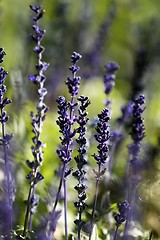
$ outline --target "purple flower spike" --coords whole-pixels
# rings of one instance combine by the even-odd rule
[[[97,133],[96,135],[95,133],[95,138],[99,144],[98,143],[97,149],[98,147],[98,154],[95,154],[93,155],[95,159],[96,160],[98,165],[100,166],[104,165],[107,159],[108,155],[109,148],[108,147],[108,143],[110,136],[109,128],[110,128],[109,124],[108,123],[110,119],[110,110],[106,108],[103,110],[102,110],[101,114],[98,114],[99,121],[98,121],[96,129]]]
[[[69,92],[73,98],[74,97],[78,94],[78,93],[80,82],[81,77],[80,76],[76,76],[77,71],[81,70],[80,69],[80,67],[76,65],[76,64],[82,56],[78,53],[74,52],[73,53],[71,57],[71,63],[72,61],[73,65],[69,67],[69,69],[71,72],[73,76],[72,77],[68,77],[66,81],[66,86],[67,84]]]
[[[105,93],[108,94],[112,91],[112,89],[115,84],[115,77],[116,77],[115,75],[116,71],[120,68],[118,64],[115,62],[108,62],[105,66],[107,74],[106,72],[106,75],[104,77],[104,81]]]
[[[43,17],[44,11],[41,6],[37,7],[33,5],[30,5],[30,8],[34,11],[36,16],[32,18],[35,23],[33,26],[34,34],[31,35],[32,39],[36,42],[36,46],[33,49],[36,54],[37,60],[35,67],[37,72],[33,75],[28,75],[28,79],[37,86],[38,101],[36,105],[36,113],[31,112],[30,116],[31,118],[32,130],[34,137],[32,138],[33,144],[31,147],[33,157],[33,161],[27,161],[26,163],[31,169],[30,174],[26,176],[29,180],[30,186],[27,202],[27,206],[24,224],[23,236],[26,240],[28,229],[32,230],[32,222],[33,214],[38,204],[36,192],[36,187],[37,183],[43,179],[43,177],[39,171],[40,166],[42,165],[43,160],[43,153],[44,153],[43,149],[45,145],[41,140],[41,134],[43,125],[46,115],[45,115],[48,110],[48,108],[44,102],[44,98],[47,94],[47,90],[44,85],[46,78],[43,73],[47,70],[49,64],[42,61],[42,53],[44,52],[44,48],[41,44],[41,41],[45,33],[45,30],[42,30],[39,26],[39,19]]]
[[[4,60],[4,56],[7,54],[5,53],[3,48],[0,48],[0,62],[1,64]]]
[[[131,135],[133,140],[134,140],[134,143],[140,144],[140,143],[143,139],[145,136],[144,119],[142,117],[142,113],[144,112],[145,108],[143,106],[144,102],[145,104],[145,99],[144,95],[140,95],[137,99],[136,97],[133,104],[133,118],[132,127],[132,131]]]
[[[114,213],[114,218],[116,222],[116,226],[119,227],[122,223],[126,221],[127,217],[128,209],[129,211],[130,207],[128,201],[125,200],[123,203],[119,203],[118,206],[119,213],[115,214]]]
[[[76,64],[82,57],[79,53],[75,52],[74,51],[71,57],[72,60],[70,61],[74,64]]]
[[[4,68],[0,66],[0,123],[1,127],[0,140],[0,145],[2,146],[1,153],[4,164],[4,179],[3,183],[4,190],[3,188],[4,196],[2,193],[1,200],[2,202],[5,201],[5,204],[2,204],[3,208],[5,208],[5,214],[7,216],[3,217],[3,220],[1,224],[1,232],[0,236],[3,233],[5,235],[5,239],[10,239],[9,235],[10,235],[11,230],[12,226],[13,210],[14,192],[14,182],[12,178],[11,166],[10,166],[8,149],[10,141],[13,135],[14,134],[7,134],[6,132],[5,125],[9,119],[9,116],[7,115],[7,111],[4,110],[5,106],[11,103],[11,100],[4,96],[7,90],[7,89],[5,85],[5,79],[8,73],[4,69]],[[3,48],[0,48],[0,62],[1,64],[4,60],[4,56],[6,55]],[[0,209],[3,210],[0,212],[4,213],[4,209]]]
[[[107,73],[113,74],[119,69],[120,69],[119,65],[115,62],[108,62],[105,66]]]

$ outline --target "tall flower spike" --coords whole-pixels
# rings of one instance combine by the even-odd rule
[[[26,212],[24,223],[24,228],[23,237],[27,237],[28,230],[32,231],[32,222],[33,214],[38,204],[39,197],[36,194],[36,186],[39,181],[43,180],[44,177],[42,175],[39,171],[43,161],[43,149],[45,145],[40,138],[44,121],[46,116],[46,112],[48,111],[48,108],[44,102],[44,99],[47,93],[47,90],[44,85],[46,78],[43,73],[47,70],[49,64],[48,64],[42,60],[42,54],[45,48],[41,45],[41,41],[45,33],[45,30],[42,30],[39,26],[39,20],[43,17],[44,11],[41,6],[30,5],[31,10],[35,11],[35,15],[33,18],[34,23],[33,25],[33,29],[35,33],[31,35],[33,40],[35,41],[36,45],[33,49],[37,56],[37,62],[35,66],[37,73],[33,75],[28,76],[29,80],[34,83],[37,87],[38,101],[36,108],[36,115],[32,111],[30,115],[33,129],[32,131],[34,135],[32,139],[33,145],[31,149],[33,157],[33,161],[26,160],[27,166],[31,169],[29,174],[26,177],[29,182],[30,186],[29,194],[26,203],[27,203]]]
[[[91,218],[90,225],[91,223],[91,229],[89,237],[89,240],[91,240],[92,235],[93,223],[94,217],[94,213],[96,208],[97,202],[98,193],[99,183],[101,178],[104,174],[106,170],[107,169],[103,167],[107,160],[109,156],[109,147],[110,131],[110,127],[109,123],[110,117],[110,111],[108,108],[104,108],[100,114],[98,114],[98,122],[96,128],[97,133],[95,135],[95,139],[97,140],[98,144],[97,149],[98,147],[98,152],[96,155],[94,152],[93,156],[97,163],[98,167],[98,171],[96,170],[94,170],[96,177],[96,187],[94,200]]]
[[[57,151],[57,153],[59,157],[62,162],[63,167],[62,168],[62,173],[57,193],[54,205],[50,216],[54,216],[59,199],[60,194],[62,186],[63,184],[64,200],[64,204],[65,226],[65,233],[66,239],[68,239],[67,220],[67,196],[66,183],[66,179],[71,172],[71,170],[67,168],[69,163],[72,159],[72,151],[73,151],[71,147],[73,141],[73,137],[74,137],[76,133],[75,129],[73,129],[73,126],[77,118],[74,112],[77,105],[75,98],[78,94],[79,87],[80,83],[80,76],[77,76],[77,72],[81,69],[78,65],[77,67],[77,63],[81,58],[82,56],[78,53],[77,52],[73,52],[71,56],[71,61],[73,64],[68,68],[71,72],[72,76],[67,78],[66,83],[69,92],[72,100],[68,101],[63,97],[61,96],[57,99],[58,107],[58,112],[59,116],[57,122],[58,125],[60,129],[59,132],[62,134],[60,138],[61,142],[61,145]],[[51,228],[51,223],[49,220],[48,225],[48,234],[52,235]]]
[[[8,150],[10,141],[12,137],[12,135],[6,134],[5,129],[5,124],[8,122],[9,118],[6,111],[4,110],[5,106],[11,103],[11,100],[5,97],[5,92],[6,94],[7,89],[5,85],[5,79],[8,73],[4,69],[4,68],[0,66],[0,114],[1,132],[2,136],[0,138],[0,142],[3,147],[4,159],[4,177],[5,175],[4,184],[4,188],[6,192],[2,201],[4,201],[6,205],[4,206],[6,207],[5,212],[8,216],[7,219],[6,217],[7,223],[4,218],[4,221],[2,225],[2,229],[4,226],[4,231],[8,231],[3,234],[10,234],[10,233],[12,226],[12,218],[13,212],[12,214],[13,196],[13,182],[11,174],[10,166],[8,156]],[[0,48],[0,62],[1,64],[4,60],[4,56],[6,55],[3,48]],[[9,235],[7,235],[8,237],[9,239]]]
[[[133,113],[133,119],[131,125],[131,135],[133,142],[133,143],[129,145],[129,154],[130,158],[129,165],[130,163],[130,168],[128,167],[127,175],[126,178],[128,181],[128,187],[127,196],[129,204],[130,204],[130,208],[128,212],[124,231],[124,235],[125,237],[128,233],[130,223],[133,217],[133,211],[135,214],[136,198],[136,190],[140,177],[139,173],[141,168],[141,164],[142,164],[139,158],[140,158],[141,144],[142,141],[145,136],[144,120],[142,116],[143,113],[145,109],[144,107],[145,99],[144,95],[139,95],[139,97],[135,98],[133,102],[133,110],[132,115]]]
[[[145,136],[145,134],[144,121],[142,117],[142,113],[144,112],[145,108],[143,106],[144,102],[145,104],[145,99],[144,95],[140,95],[139,97],[135,98],[135,99],[133,103],[133,117],[132,130],[131,135],[133,140],[135,144],[140,144],[141,140],[142,141]]]
[[[135,163],[139,156],[140,149],[141,147],[141,143],[144,137],[145,137],[145,133],[144,120],[142,116],[143,113],[145,109],[143,105],[144,105],[145,101],[145,99],[144,95],[140,95],[139,97],[135,98],[135,101],[134,99],[132,109],[133,118],[132,123],[131,136],[133,140],[133,142],[129,147],[130,153],[132,157],[131,158],[131,164]]]
[[[108,123],[110,119],[110,110],[106,108],[103,110],[102,110],[101,114],[98,114],[99,121],[98,122],[96,128],[97,134],[95,134],[95,138],[99,144],[98,143],[97,149],[98,147],[98,154],[95,154],[93,155],[95,159],[97,162],[98,166],[100,166],[100,167],[104,165],[107,159],[108,155],[108,151],[109,151],[108,147],[108,143],[110,136],[109,128],[110,128],[109,124]]]
[[[76,140],[79,146],[78,150],[78,154],[75,158],[76,163],[77,165],[77,169],[73,174],[78,181],[78,183],[75,187],[76,190],[78,194],[78,200],[74,204],[77,210],[77,218],[75,221],[76,226],[77,224],[78,234],[78,238],[76,239],[80,239],[81,230],[84,223],[82,219],[82,214],[86,207],[86,202],[85,204],[86,198],[86,189],[87,187],[84,182],[85,180],[85,176],[86,172],[84,168],[84,167],[87,163],[85,156],[86,154],[87,149],[86,144],[87,144],[87,140],[85,136],[87,128],[86,125],[89,120],[89,118],[87,118],[87,114],[86,110],[90,103],[88,97],[81,96],[77,99],[80,103],[79,110],[78,108],[78,113],[79,113],[77,121],[79,126],[77,129],[78,137]]]
[[[116,240],[118,231],[118,228],[125,222],[127,218],[127,214],[129,210],[130,207],[128,201],[125,200],[124,202],[118,204],[118,209],[119,213],[114,213],[114,218],[116,222],[116,230],[114,235],[114,239],[112,240]]]
[[[104,82],[105,92],[106,94],[110,94],[111,91],[115,84],[115,77],[116,71],[120,68],[118,64],[115,62],[109,62],[105,65],[106,71],[106,75],[104,77]]]

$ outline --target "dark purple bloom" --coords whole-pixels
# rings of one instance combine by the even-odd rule
[[[143,106],[145,102],[145,98],[144,95],[140,95],[139,97],[135,98],[135,100],[133,102],[133,114],[132,129],[131,136],[134,141],[135,144],[140,144],[140,143],[143,139],[145,136],[144,120],[142,116],[143,111],[144,113],[145,108]]]
[[[42,6],[38,6],[30,5],[31,10],[33,10],[36,14],[35,18],[34,16],[33,19],[36,23],[40,18],[42,18],[45,11],[42,9]]]
[[[8,120],[9,120],[9,116],[7,115],[7,111],[4,110],[5,106],[11,103],[11,100],[5,97],[5,92],[6,94],[7,89],[5,85],[5,79],[8,73],[4,69],[4,68],[0,66],[0,113],[1,133],[0,142],[3,148],[2,158],[4,163],[4,174],[3,189],[4,195],[1,196],[1,203],[3,207],[4,208],[0,217],[2,216],[4,217],[1,221],[0,227],[2,231],[1,230],[1,234],[6,234],[5,237],[7,239],[11,238],[9,236],[11,230],[13,213],[12,214],[13,207],[12,207],[14,199],[14,189],[13,185],[14,181],[13,182],[8,155],[8,150],[10,141],[12,138],[13,134],[6,134],[5,129],[5,125]],[[6,55],[3,48],[0,48],[0,62],[1,64],[4,60],[4,56]],[[7,216],[3,216],[4,211]],[[2,202],[5,201],[5,204]]]
[[[86,125],[89,120],[87,116],[87,112],[86,110],[90,103],[88,97],[80,96],[78,100],[80,104],[78,111],[79,114],[77,118],[77,122],[79,126],[75,131],[79,134],[77,139],[76,140],[79,146],[78,151],[78,155],[74,158],[76,162],[77,166],[77,170],[73,172],[73,176],[78,180],[78,184],[75,187],[75,189],[78,193],[78,201],[74,202],[75,208],[76,206],[78,216],[76,220],[73,222],[77,225],[78,231],[78,236],[80,236],[80,232],[83,224],[85,223],[82,219],[82,214],[85,209],[87,205],[85,202],[86,200],[86,189],[87,187],[85,183],[84,184],[86,171],[85,172],[84,167],[87,163],[85,156],[86,154],[87,149],[86,144],[87,144],[87,140],[85,136],[87,128]]]
[[[46,115],[45,115],[48,110],[48,108],[44,102],[44,98],[47,94],[47,90],[44,85],[46,78],[43,73],[47,70],[49,64],[42,61],[42,54],[44,50],[44,46],[41,46],[41,41],[45,33],[45,30],[42,30],[39,26],[39,19],[43,16],[44,12],[41,6],[30,5],[30,8],[34,11],[36,15],[33,19],[35,23],[33,26],[34,34],[31,35],[33,40],[37,43],[33,50],[36,54],[37,62],[35,66],[37,73],[33,75],[28,76],[28,79],[35,84],[39,88],[37,89],[38,101],[36,107],[36,113],[31,112],[30,116],[31,118],[31,123],[33,128],[32,131],[34,135],[32,139],[33,145],[31,149],[33,157],[33,161],[26,160],[26,163],[29,168],[31,168],[31,172],[27,176],[27,180],[28,178],[30,184],[30,188],[27,201],[26,200],[27,206],[25,218],[24,225],[23,237],[27,238],[28,229],[32,229],[32,218],[38,203],[36,192],[36,186],[39,181],[43,180],[43,176],[39,171],[40,166],[42,165],[43,160],[43,156],[44,150],[43,152],[44,145],[40,138],[41,136],[42,128]]]
[[[109,149],[108,147],[109,145],[110,133],[109,129],[110,129],[109,123],[110,117],[110,110],[106,108],[103,110],[102,110],[101,114],[98,114],[99,121],[98,122],[96,128],[97,134],[95,134],[95,138],[99,144],[98,143],[97,149],[98,147],[98,154],[95,154],[93,155],[95,159],[96,160],[98,165],[101,166],[105,163],[108,157],[108,153]]]
[[[76,76],[77,71],[81,70],[80,69],[80,67],[75,64],[79,61],[79,60],[81,57],[82,56],[78,53],[74,52],[73,53],[71,57],[71,62],[73,62],[73,65],[69,67],[69,69],[72,73],[73,76],[72,77],[68,77],[66,81],[66,84],[68,88],[69,92],[70,93],[72,97],[77,95],[78,93],[80,82],[81,77],[80,76]]]
[[[4,48],[0,48],[0,62],[1,64],[4,60],[4,56],[7,54],[4,52]]]
[[[75,52],[73,52],[73,54],[71,56],[71,62],[74,64],[76,64],[82,57],[79,53]]]
[[[139,97],[135,98],[135,100],[133,102],[133,116],[131,124],[131,136],[133,140],[133,143],[129,145],[129,152],[131,156],[131,158],[130,162],[136,171],[137,168],[138,170],[138,165],[139,165],[137,161],[139,157],[139,155],[141,148],[141,143],[145,135],[144,119],[143,119],[142,115],[145,109],[145,107],[143,106],[145,102],[145,98],[144,95],[140,95]]]
[[[5,71],[3,67],[0,67],[0,84],[3,84],[8,73],[9,72]]]
[[[72,150],[66,150],[68,149],[68,145],[72,140],[72,139],[75,134],[75,132],[71,130],[71,125],[73,124],[72,120],[74,119],[70,119],[69,112],[69,105],[65,98],[62,96],[61,96],[57,99],[58,107],[58,112],[59,116],[57,122],[56,120],[58,127],[59,125],[60,130],[59,130],[62,135],[60,136],[62,146],[57,150],[57,153],[62,162],[65,163],[69,162],[71,160],[71,156]]]
[[[116,222],[116,226],[119,227],[122,223],[126,221],[127,217],[128,209],[129,211],[130,207],[128,201],[125,200],[124,202],[118,204],[118,209],[119,213],[115,213],[114,216],[114,218]]]
[[[115,84],[115,75],[116,71],[120,68],[118,64],[115,62],[110,62],[105,65],[106,71],[107,72],[105,76],[104,77],[104,81],[105,93],[108,94],[112,91],[112,89]]]
[[[42,6],[38,6],[30,5],[30,8],[36,13],[38,13],[42,8]]]
[[[107,73],[109,74],[113,74],[120,68],[118,64],[115,62],[109,62],[105,65]]]

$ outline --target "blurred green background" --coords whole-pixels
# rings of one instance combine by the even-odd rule
[[[113,127],[116,126],[116,120],[121,114],[120,108],[140,92],[145,94],[146,98],[146,109],[144,114],[146,131],[146,136],[144,143],[148,154],[149,170],[158,173],[160,167],[159,160],[160,118],[160,16],[160,1],[158,0],[87,0],[48,0],[44,1],[14,0],[0,0],[0,36],[1,45],[7,54],[3,66],[9,73],[6,82],[8,89],[8,95],[13,101],[12,106],[7,108],[10,118],[10,123],[7,127],[7,131],[15,133],[11,144],[14,150],[12,152],[14,161],[18,163],[16,171],[19,203],[26,198],[27,186],[25,186],[25,176],[28,170],[25,164],[25,159],[32,159],[30,148],[32,135],[29,115],[31,110],[35,109],[35,105],[37,97],[36,92],[36,87],[28,81],[27,76],[35,73],[34,65],[37,59],[32,51],[34,44],[30,36],[32,32],[32,20],[33,14],[29,7],[29,4],[42,4],[46,11],[44,16],[40,23],[41,29],[46,29],[46,34],[41,44],[46,48],[42,59],[50,64],[49,68],[46,73],[47,80],[46,85],[48,92],[46,102],[50,109],[47,115],[47,119],[44,124],[44,131],[42,137],[47,146],[44,156],[45,160],[42,170],[46,182],[39,184],[39,190],[45,192],[46,187],[51,184],[55,170],[58,166],[59,162],[55,153],[59,140],[59,136],[58,129],[55,123],[57,117],[56,112],[57,109],[55,101],[58,95],[63,95],[68,96],[64,82],[69,75],[70,57],[73,51],[79,52],[83,57],[79,64],[81,68],[79,74],[82,76],[80,93],[89,96],[92,103],[89,109],[89,115],[92,119],[104,106],[104,102],[106,98],[103,87],[103,77],[105,73],[104,65],[111,60],[116,61],[119,65],[121,69],[117,72],[116,85],[110,97],[113,101],[112,106],[112,118]],[[121,163],[117,160],[127,158],[127,148],[125,144],[131,143],[131,139],[128,137],[125,142],[123,150],[119,151],[115,168],[115,174],[122,176],[125,159]],[[160,212],[160,203],[155,211]],[[157,173],[155,182],[160,178]],[[157,206],[157,201],[153,202],[154,207]],[[152,172],[147,176],[152,177]],[[152,221],[149,225],[154,225]]]

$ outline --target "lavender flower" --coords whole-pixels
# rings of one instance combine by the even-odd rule
[[[99,121],[96,128],[97,134],[95,134],[95,138],[99,144],[98,143],[97,149],[98,147],[98,154],[95,154],[93,155],[98,164],[99,168],[104,165],[107,159],[108,155],[108,151],[109,151],[108,147],[108,143],[110,136],[109,129],[109,125],[108,123],[110,119],[110,110],[106,108],[103,110],[102,110],[101,114],[98,114]]]
[[[78,53],[77,52],[73,52],[72,56],[71,57],[71,61],[73,64],[73,65],[69,67],[69,69],[72,73],[73,76],[72,77],[68,77],[66,81],[66,86],[67,84],[69,92],[73,98],[74,97],[78,94],[78,93],[80,82],[81,77],[80,76],[76,76],[77,71],[81,70],[80,69],[80,67],[75,64],[80,60],[82,56]]]
[[[10,165],[8,159],[8,150],[10,141],[12,137],[12,134],[6,134],[5,129],[5,125],[8,121],[9,120],[9,116],[7,115],[7,111],[4,110],[5,106],[11,103],[11,100],[5,97],[5,92],[6,94],[7,89],[5,85],[5,79],[8,73],[4,69],[4,68],[0,66],[0,115],[1,131],[2,135],[0,138],[0,143],[1,143],[3,147],[4,159],[4,177],[5,175],[4,184],[4,190],[6,193],[3,200],[5,203],[4,207],[6,207],[5,211],[7,212],[8,217],[3,219],[4,228],[7,232],[5,233],[10,234],[12,227],[12,219],[13,215],[12,211],[13,199],[13,181],[12,179]],[[4,56],[6,55],[3,48],[0,48],[0,62],[1,64],[4,60]],[[6,219],[7,221],[4,220]]]
[[[115,75],[116,71],[120,68],[118,64],[115,62],[108,62],[105,66],[107,74],[106,72],[106,75],[104,77],[104,81],[105,93],[108,94],[112,91],[112,89],[115,84]]]
[[[78,138],[76,140],[79,146],[78,151],[79,154],[75,157],[75,160],[77,164],[77,169],[73,174],[78,181],[78,183],[75,187],[75,188],[78,193],[78,200],[74,204],[77,210],[78,215],[78,219],[75,220],[75,224],[77,225],[78,231],[78,239],[80,239],[80,235],[82,227],[84,223],[82,219],[82,214],[86,207],[86,202],[85,204],[86,198],[86,189],[87,187],[85,183],[84,184],[86,171],[85,172],[84,167],[87,163],[85,156],[87,150],[86,143],[87,145],[87,140],[85,136],[87,128],[86,127],[87,121],[88,123],[89,118],[87,118],[87,114],[86,110],[90,103],[88,97],[80,96],[78,99],[79,103],[80,101],[80,106],[78,110],[79,114],[77,121],[79,125],[77,129],[77,133],[79,134]]]
[[[36,46],[34,47],[34,51],[37,55],[37,63],[35,66],[38,74],[28,76],[29,80],[33,82],[38,88],[37,92],[38,94],[38,102],[36,107],[37,111],[35,115],[32,111],[29,117],[31,117],[34,136],[32,139],[33,145],[31,148],[33,157],[33,161],[26,160],[27,166],[31,169],[30,173],[26,177],[30,183],[30,188],[27,201],[26,200],[27,205],[25,218],[24,225],[24,229],[23,236],[26,237],[27,235],[27,230],[32,230],[32,218],[38,204],[39,198],[36,194],[36,186],[38,182],[44,179],[43,175],[39,171],[41,165],[43,161],[43,149],[45,145],[41,140],[40,137],[42,130],[43,123],[45,119],[45,115],[48,110],[48,108],[44,102],[44,98],[47,93],[47,91],[44,85],[46,78],[44,74],[48,67],[47,63],[42,61],[42,54],[44,50],[44,46],[41,46],[41,41],[45,33],[45,30],[42,30],[39,26],[39,20],[43,17],[44,11],[41,6],[36,6],[30,5],[31,10],[32,10],[37,14],[33,18],[34,23],[33,28],[36,34],[32,34],[32,39],[36,42]]]
[[[144,102],[145,104],[145,99],[144,95],[140,95],[139,97],[135,98],[133,105],[133,116],[132,131],[131,136],[134,142],[134,143],[139,145],[145,136],[145,134],[144,121],[142,117],[142,113],[144,112],[145,108],[143,106]]]
[[[127,175],[126,177],[128,181],[128,193],[127,191],[128,196],[127,197],[130,205],[130,209],[128,212],[127,220],[125,226],[124,233],[124,237],[126,236],[128,231],[130,222],[133,217],[133,211],[136,212],[135,210],[136,192],[136,188],[138,183],[140,179],[139,173],[140,171],[141,162],[139,158],[140,158],[141,144],[142,141],[145,136],[144,119],[143,121],[142,113],[143,113],[145,109],[143,105],[145,103],[145,99],[144,95],[139,95],[139,97],[135,98],[133,102],[133,116],[131,128],[132,128],[131,132],[131,136],[133,141],[133,143],[129,145],[129,153],[130,159],[129,164],[130,162],[130,168],[128,167],[127,171]]]
[[[72,151],[73,151],[71,146],[73,141],[73,137],[74,137],[76,133],[75,129],[73,129],[73,126],[77,118],[74,112],[77,105],[75,98],[78,93],[80,82],[80,76],[77,76],[77,72],[81,69],[78,65],[77,67],[77,63],[81,58],[82,56],[78,53],[77,52],[73,52],[71,56],[71,62],[74,64],[69,67],[69,70],[72,72],[72,76],[67,78],[66,83],[69,92],[72,100],[68,101],[63,97],[61,96],[57,99],[58,107],[58,112],[59,116],[57,122],[58,125],[60,129],[59,132],[62,134],[60,138],[61,142],[61,145],[57,151],[57,153],[62,162],[62,173],[57,193],[56,198],[51,214],[53,216],[55,213],[58,201],[59,201],[60,192],[63,184],[64,198],[64,203],[65,225],[65,235],[67,240],[68,238],[67,216],[67,197],[66,180],[70,173],[71,173],[71,169],[68,169],[68,165],[69,163],[72,159]],[[51,223],[49,220],[48,229],[48,234],[51,234]]]
[[[142,141],[145,136],[144,120],[142,117],[142,113],[143,113],[145,109],[143,106],[144,102],[145,104],[145,99],[144,95],[140,95],[139,97],[135,98],[135,100],[133,102],[133,116],[132,125],[131,136],[133,140],[133,142],[129,147],[130,155],[132,156],[132,160],[131,158],[130,163],[135,165],[136,168],[136,163],[138,159]]]
[[[106,108],[102,110],[101,114],[98,114],[98,115],[99,120],[96,127],[97,134],[95,134],[95,139],[97,140],[98,144],[97,149],[98,147],[98,152],[96,155],[94,152],[93,156],[97,163],[98,167],[98,171],[96,170],[94,170],[96,177],[96,187],[94,201],[92,213],[91,218],[91,231],[89,236],[89,240],[91,239],[92,233],[93,223],[94,213],[96,208],[97,202],[98,193],[99,183],[101,178],[104,174],[106,170],[107,169],[103,167],[105,164],[108,158],[109,154],[109,145],[110,133],[109,128],[110,128],[109,124],[110,116],[110,110],[107,108]]]
[[[129,210],[130,206],[129,208],[129,204],[126,200],[123,202],[118,204],[118,209],[119,213],[114,213],[114,218],[116,222],[116,230],[114,236],[114,240],[116,240],[117,235],[118,231],[118,229],[122,224],[123,223],[125,222],[127,218],[127,214]]]
[[[127,213],[129,209],[129,204],[127,200],[126,200],[123,202],[118,204],[118,209],[119,213],[115,213],[114,216],[114,218],[116,222],[116,226],[119,227],[120,227],[122,223],[126,221],[127,215]]]

